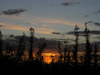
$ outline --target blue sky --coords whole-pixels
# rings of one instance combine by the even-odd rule
[[[32,27],[35,29],[35,36],[37,37],[54,38],[67,38],[65,37],[71,38],[69,37],[73,38],[73,36],[71,35],[65,35],[67,36],[52,34],[52,32],[59,32],[63,34],[67,32],[73,31],[76,24],[80,27],[80,31],[84,30],[84,26],[85,22],[93,21],[93,22],[88,24],[88,28],[91,30],[98,30],[100,29],[100,25],[96,26],[97,25],[92,23],[96,23],[100,24],[100,0],[0,0],[0,25],[1,25],[0,29],[2,32],[2,33],[6,35],[7,34],[22,35],[23,31],[24,33],[25,31],[26,35],[29,35],[29,28]],[[13,14],[11,13],[10,15],[6,13],[3,12],[6,11],[7,13],[10,8],[11,12],[16,9],[20,12],[18,12]],[[20,9],[26,10],[24,11],[20,11]],[[63,3],[66,3],[66,5],[63,5]]]

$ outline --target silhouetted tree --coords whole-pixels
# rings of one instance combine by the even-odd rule
[[[84,60],[83,56],[80,56],[81,64],[83,67]]]
[[[39,44],[39,49],[37,53],[37,58],[41,60],[42,56],[41,56],[44,50],[47,45],[46,43],[41,44],[43,45]]]
[[[18,46],[17,50],[18,48],[17,53],[17,57],[19,61],[24,53],[25,49],[25,33],[22,33],[24,34],[20,37]]]
[[[30,37],[29,42],[30,40],[30,46],[29,55],[29,59],[32,59],[33,57],[33,49],[34,37],[34,30],[35,32],[34,28],[31,27],[30,30]]]
[[[6,47],[6,52],[9,53],[10,53],[10,42],[7,42]]]
[[[65,45],[64,52],[64,63],[66,63],[66,62],[67,54],[66,56],[67,50],[67,44],[66,46],[67,42],[65,41],[64,40]]]
[[[94,46],[93,56],[94,56],[93,60],[94,64],[94,69],[96,69],[97,65],[97,60],[98,62],[97,58],[97,54],[98,48],[96,43]]]
[[[2,54],[2,49],[3,39],[2,41],[3,35],[1,31],[0,32],[0,58]]]
[[[64,63],[66,63],[66,62],[67,54],[66,56],[67,51],[67,47],[65,47],[64,50]]]
[[[76,25],[74,30],[75,38],[76,36],[75,43],[74,50],[73,51],[73,55],[74,65],[77,65],[77,61],[78,63],[77,58],[78,46],[79,34],[78,29],[79,31],[79,27]]]
[[[10,42],[7,42],[6,47],[6,51],[7,55],[12,56],[13,54],[13,52],[15,48],[11,46],[10,47]]]
[[[63,58],[62,54],[61,43],[62,42],[58,41],[58,49],[57,50],[60,55],[59,58],[60,58],[59,60],[62,64],[62,58]]]
[[[70,61],[70,47],[68,47],[68,51],[67,60],[67,65],[69,69]]]
[[[86,42],[86,50],[85,59],[84,63],[85,67],[89,68],[91,63],[91,53],[92,51],[90,47],[92,47],[90,45],[90,41],[89,28],[88,30],[86,23],[85,26],[85,30],[84,30]]]

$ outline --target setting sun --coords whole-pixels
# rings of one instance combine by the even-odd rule
[[[54,60],[54,58],[58,57],[58,54],[50,53],[44,53],[42,54],[44,58],[44,63],[50,64],[53,60],[54,63],[55,61],[56,63],[58,58]]]

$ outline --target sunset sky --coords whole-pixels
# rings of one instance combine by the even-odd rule
[[[7,34],[22,35],[23,31],[24,33],[25,31],[26,35],[29,35],[29,28],[32,27],[35,29],[35,36],[37,37],[54,38],[73,38],[73,36],[71,35],[65,34],[72,31],[73,31],[76,24],[80,27],[80,31],[84,30],[84,24],[87,23],[89,29],[92,30],[98,31],[98,35],[96,34],[95,33],[94,37],[99,38],[100,32],[99,34],[100,26],[100,0],[0,0],[0,29],[2,32],[2,33],[6,35]]]

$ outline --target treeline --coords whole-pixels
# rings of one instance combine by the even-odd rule
[[[97,63],[98,61],[97,57],[98,47],[96,43],[95,44],[91,44],[90,41],[90,34],[89,33],[90,31],[87,27],[87,25],[85,25],[84,34],[83,36],[85,37],[85,42],[86,40],[85,47],[85,51],[84,52],[85,54],[80,56],[81,64],[78,60],[79,57],[78,56],[79,39],[79,35],[80,37],[79,32],[79,27],[76,25],[74,29],[74,31],[75,41],[74,39],[75,45],[73,47],[73,50],[71,50],[72,48],[69,47],[71,46],[66,45],[67,41],[64,41],[65,45],[65,47],[62,51],[61,47],[61,43],[59,40],[58,45],[58,51],[60,55],[60,62],[63,62],[68,64],[68,66],[71,62],[71,59],[74,66],[76,66],[80,64],[85,67],[86,67],[86,69],[92,68],[91,67],[91,66],[95,68],[97,67]],[[72,60],[70,54],[72,53]]]
[[[84,32],[85,42],[86,40],[85,47],[85,55],[80,56],[80,58],[81,62],[78,61],[78,55],[79,39],[79,28],[76,24],[74,31],[75,41],[74,39],[75,44],[73,48],[73,50],[71,50],[70,46],[67,45],[67,41],[64,41],[65,45],[63,50],[61,47],[61,43],[62,42],[58,41],[58,50],[57,48],[59,55],[60,53],[59,59],[58,57],[59,61],[57,62],[55,64],[53,59],[50,65],[49,63],[50,66],[47,65],[49,64],[43,63],[43,59],[44,59],[42,55],[43,52],[47,45],[47,43],[46,42],[40,43],[39,42],[38,51],[36,54],[36,55],[35,59],[33,54],[34,48],[34,34],[35,30],[32,28],[29,29],[30,33],[28,51],[29,55],[29,59],[27,61],[23,61],[22,57],[23,57],[26,46],[27,47],[25,39],[25,34],[24,32],[22,36],[20,36],[20,37],[17,48],[15,49],[17,49],[15,53],[13,53],[14,49],[14,48],[9,46],[10,44],[8,41],[7,44],[5,46],[6,52],[11,55],[8,55],[4,56],[2,52],[3,52],[3,47],[2,49],[3,41],[3,35],[1,31],[0,32],[0,64],[3,68],[3,66],[8,67],[12,66],[13,68],[20,67],[20,69],[24,68],[28,68],[27,70],[31,72],[34,66],[34,70],[32,71],[38,71],[46,72],[50,71],[57,72],[66,72],[71,73],[69,72],[74,72],[78,73],[78,71],[82,71],[86,72],[91,71],[96,72],[99,67],[96,66],[98,65],[97,62],[98,62],[97,57],[98,48],[97,44],[91,44],[90,41],[90,36],[89,32],[90,32],[86,24],[85,27]],[[72,57],[71,55],[72,52]],[[22,69],[25,70],[27,69]],[[46,69],[48,70],[45,70]]]
[[[10,45],[10,44],[9,40],[8,42],[6,42],[5,46],[3,46],[4,42],[3,44],[3,35],[1,31],[0,32],[0,57],[1,59],[4,55],[3,56],[3,51],[7,50],[6,51],[6,53],[10,54],[15,51],[14,55],[17,59],[16,60],[18,59],[19,60],[17,61],[22,60],[22,56],[23,56],[26,49],[26,47],[28,50],[29,56],[29,60],[34,60],[33,54],[34,50],[34,41],[38,41],[37,40],[34,36],[34,32],[35,32],[34,28],[31,27],[29,30],[30,32],[30,37],[27,37],[27,38],[29,42],[26,42],[26,36],[24,32],[23,35],[19,37],[14,37],[17,38],[17,42],[15,39],[16,43],[12,41],[11,42],[12,44]],[[41,41],[43,42],[40,42],[38,46],[39,46],[39,47],[38,51],[36,55],[37,55],[37,57],[41,56],[42,53],[47,45],[45,42],[46,41]],[[17,45],[18,46],[14,46],[16,45]],[[12,47],[11,45],[13,45]],[[29,47],[28,49],[27,47],[28,47]],[[6,48],[3,48],[4,47]],[[4,49],[6,50],[3,50]],[[14,43],[15,45],[14,44],[13,46]]]

